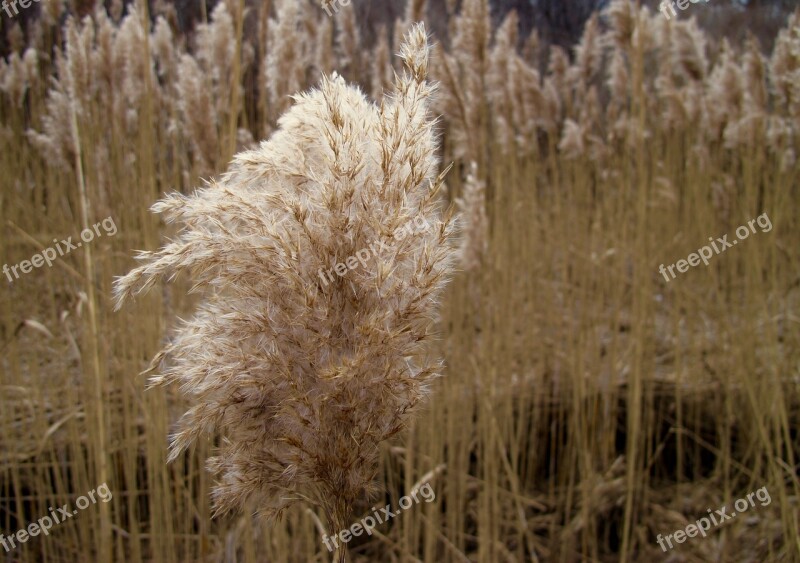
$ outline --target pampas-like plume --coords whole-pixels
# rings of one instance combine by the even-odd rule
[[[571,93],[567,80],[567,76],[570,68],[570,63],[568,54],[560,46],[555,46],[550,49],[548,61],[547,80],[555,92],[562,105],[569,105]]]
[[[767,99],[766,66],[756,39],[751,35],[746,42],[746,51],[743,58],[742,82],[744,91],[743,96],[743,107],[741,115],[738,121],[728,125],[724,133],[725,144],[726,148],[733,148],[739,145],[748,145],[752,147],[763,145],[768,129],[768,109],[766,105]]]
[[[0,60],[0,91],[7,94],[16,108],[21,109],[25,100],[26,93],[38,80],[38,55],[36,50],[29,47],[21,58],[16,52],[10,55],[7,62]]]
[[[563,152],[567,158],[573,159],[578,158],[586,152],[587,140],[586,141],[587,133],[584,127],[571,119],[568,119],[564,122],[564,126],[561,139],[558,146],[559,150]]]
[[[607,84],[609,92],[611,95],[611,105],[624,108],[627,107],[629,92],[629,75],[624,54],[620,49],[614,49],[607,71]]]
[[[636,18],[636,5],[628,0],[612,0],[608,7],[603,11],[610,21],[611,35],[617,48],[624,51],[628,51],[632,48],[633,35],[637,25]]]
[[[48,94],[46,102],[47,113],[42,117],[42,132],[31,129],[26,132],[31,143],[47,156],[50,163],[61,168],[67,168],[74,162],[75,146],[70,122],[71,104],[75,103],[75,110],[79,119],[84,119],[91,111],[93,98],[98,86],[92,71],[92,46],[95,40],[94,29],[90,19],[86,19],[82,27],[71,18],[66,21],[65,30],[66,38],[64,52],[56,51],[56,62],[57,76]]]
[[[516,12],[511,11],[495,35],[495,43],[490,54],[490,62],[486,79],[488,96],[491,104],[495,135],[502,152],[507,153],[515,148],[519,153],[534,152],[538,149],[537,130],[541,128],[547,131],[552,131],[558,118],[559,108],[551,104],[542,88],[541,77],[537,70],[526,62],[516,51],[518,20]]]
[[[671,57],[670,61],[675,71],[683,80],[705,80],[708,64],[706,53],[706,37],[694,19],[686,21],[679,21],[674,24],[671,41],[667,45]]]
[[[757,39],[752,35],[748,37],[746,44],[746,51],[743,57],[744,61],[745,107],[748,113],[764,113],[768,110],[767,105],[768,97],[766,80],[767,74],[767,68],[765,59],[761,52]]]
[[[777,37],[770,62],[770,69],[772,88],[775,95],[777,104],[783,112],[796,118],[800,115],[800,8],[789,19],[786,27],[780,31]]]
[[[462,265],[465,271],[479,270],[483,263],[485,255],[488,249],[488,241],[489,233],[485,199],[485,183],[478,178],[477,164],[472,162],[463,187],[463,195],[455,201],[463,218],[464,230],[464,236],[462,237],[461,254]]]
[[[514,77],[511,71],[512,65],[511,61],[516,57],[515,47],[518,39],[518,16],[512,9],[496,32],[494,45],[489,55],[490,63],[487,70],[486,83],[489,98],[492,107],[498,141],[504,152],[509,152],[515,140],[515,131],[513,117],[514,100],[508,84]]]
[[[460,15],[453,22],[453,55],[446,54],[442,49],[438,61],[437,76],[442,77],[443,95],[439,102],[439,109],[451,120],[450,124],[455,156],[477,161],[480,168],[486,159],[485,148],[488,103],[485,86],[485,81],[489,60],[489,45],[491,37],[491,26],[489,4],[488,0],[466,0],[462,3]]]
[[[276,12],[277,20],[270,18],[269,22],[267,43],[269,47],[263,65],[261,79],[265,81],[266,87],[269,94],[270,122],[284,113],[291,103],[290,95],[306,87],[306,67],[313,62],[314,54],[309,52],[309,46],[315,43],[306,36],[303,24],[306,5],[296,0],[279,0],[276,4]]]
[[[704,121],[708,131],[714,135],[723,134],[725,129],[728,125],[737,121],[740,116],[744,97],[744,91],[742,71],[736,62],[736,58],[727,40],[723,40],[719,60],[709,77],[708,96],[709,100],[707,111],[704,115]]]
[[[143,28],[142,19],[137,10],[131,9],[128,15],[122,20],[115,44],[116,59],[121,62],[122,70],[122,92],[124,96],[128,130],[133,131],[140,118],[140,108],[142,104],[142,98],[147,94],[145,85],[155,83],[155,76],[152,57],[142,57],[141,53],[147,53],[147,37],[148,31]],[[150,93],[157,94],[155,89]]]
[[[598,73],[603,60],[604,40],[599,28],[599,18],[595,12],[585,25],[583,33],[579,43],[575,49],[575,66],[571,70],[572,78],[579,88],[579,91],[584,92],[588,89],[591,84],[593,79]]]
[[[478,79],[484,74],[488,59],[489,44],[491,37],[491,26],[489,0],[465,0],[462,5],[460,14],[455,22],[455,33],[453,39],[453,50],[457,56],[464,55],[464,61],[474,65],[473,74],[478,74]]]
[[[165,360],[166,370],[153,383],[179,382],[194,404],[182,418],[172,440],[171,460],[204,434],[218,429],[225,434],[218,456],[209,461],[209,468],[221,475],[213,494],[217,513],[239,508],[251,500],[265,516],[275,516],[301,498],[323,508],[334,531],[347,526],[352,503],[373,489],[379,443],[401,430],[409,413],[423,398],[442,365],[424,354],[440,296],[457,258],[453,213],[442,214],[437,194],[444,175],[437,176],[436,136],[428,108],[433,87],[426,82],[429,48],[423,25],[411,29],[400,54],[408,70],[395,83],[395,92],[379,109],[337,75],[323,80],[320,89],[295,96],[295,105],[279,121],[280,129],[256,150],[237,154],[227,174],[192,196],[170,195],[152,208],[184,226],[177,239],[154,253],[144,252],[139,258],[147,262],[115,282],[117,306],[162,278],[186,272],[206,294],[193,318],[182,325],[154,363]]]
[[[150,40],[151,47],[156,65],[157,73],[158,78],[170,87],[174,88],[174,82],[177,75],[178,60],[178,52],[175,45],[175,40],[169,24],[164,17],[158,15]]]
[[[219,153],[219,140],[217,128],[218,118],[209,89],[207,78],[194,58],[190,55],[184,54],[181,59],[178,68],[178,91],[180,95],[178,104],[183,115],[188,138],[192,140],[200,170],[207,172],[214,170]]]
[[[233,68],[236,55],[236,39],[233,19],[224,2],[220,2],[213,11],[210,24],[199,24],[197,32],[197,59],[205,73],[209,84],[211,88],[217,114],[220,118],[220,123],[226,123],[231,101],[232,81],[239,79],[234,76]]]

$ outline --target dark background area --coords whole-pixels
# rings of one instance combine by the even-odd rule
[[[799,6],[797,0],[710,0],[707,4],[691,4],[685,12],[678,11],[681,18],[696,17],[699,24],[716,38],[727,36],[736,44],[740,44],[743,34],[751,33],[758,39],[765,50],[769,50],[778,31],[786,22],[791,11]],[[528,37],[532,29],[536,29],[543,45],[555,44],[569,49],[579,39],[584,24],[593,11],[605,7],[610,0],[491,0],[491,16],[496,27],[512,9],[518,12],[521,42]],[[149,0],[151,16],[165,15],[178,35],[190,34],[197,24],[212,11],[219,0]],[[356,9],[363,38],[371,46],[378,29],[383,25],[389,25],[405,11],[405,0],[351,0],[350,5],[339,9]],[[24,34],[29,22],[38,17],[41,5],[36,3],[11,19],[0,9],[0,54],[7,56],[10,51],[9,31],[17,25]],[[448,35],[445,23],[447,15],[446,0],[428,0],[426,20],[438,40],[448,42]],[[68,0],[67,13],[84,15],[92,9],[95,0]],[[641,3],[656,11],[662,0],[646,0]],[[256,33],[256,18],[249,18],[246,33]],[[263,0],[246,0],[246,6],[256,8]],[[456,0],[457,11],[463,0]],[[319,4],[321,0],[311,0],[312,4]],[[107,7],[112,3],[106,0]]]

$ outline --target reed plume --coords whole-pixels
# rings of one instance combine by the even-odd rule
[[[17,52],[12,52],[7,61],[0,59],[0,90],[8,95],[14,107],[22,110],[27,92],[38,83],[38,52],[32,48],[27,48],[21,58]]]
[[[295,104],[279,121],[279,130],[257,149],[236,155],[227,173],[190,197],[173,194],[154,205],[152,210],[183,226],[177,239],[156,252],[144,252],[138,257],[145,262],[115,283],[116,307],[162,278],[187,273],[205,294],[193,317],[177,329],[170,344],[155,357],[153,368],[163,361],[163,373],[152,378],[152,384],[177,382],[193,401],[172,438],[170,461],[205,434],[219,430],[225,434],[217,456],[207,464],[220,477],[213,494],[217,514],[253,503],[260,514],[273,518],[302,498],[322,508],[334,533],[348,524],[352,503],[373,490],[379,444],[402,429],[413,408],[428,394],[428,383],[439,374],[441,363],[425,354],[439,299],[458,254],[453,239],[456,227],[452,212],[442,213],[437,195],[444,175],[437,176],[436,136],[428,108],[434,87],[426,82],[429,48],[423,25],[411,29],[400,52],[408,70],[396,79],[393,95],[378,108],[336,74],[323,80],[319,89],[294,96]],[[347,263],[347,275],[331,274],[331,265]],[[389,247],[364,258],[364,248]]]
[[[694,19],[684,22],[676,22],[670,43],[664,46],[669,50],[672,64],[684,80],[705,80],[707,73],[708,62],[706,54],[707,42],[705,35],[698,26]]]
[[[736,56],[727,40],[723,40],[720,59],[710,74],[707,93],[710,100],[704,118],[705,124],[715,137],[723,137],[726,129],[732,124],[736,122],[741,114],[744,95],[744,88],[742,72],[735,60]]]
[[[91,111],[93,94],[98,90],[91,71],[92,45],[94,41],[94,27],[89,20],[82,26],[71,17],[65,24],[66,39],[64,51],[57,51],[55,60],[56,74],[52,81],[52,86],[47,95],[45,114],[41,117],[41,132],[31,129],[26,132],[31,144],[47,157],[52,166],[67,169],[74,163],[75,147],[70,121],[71,104],[75,103],[78,119],[85,119]]]
[[[770,61],[772,89],[776,99],[776,104],[784,112],[796,118],[800,115],[800,9],[797,9],[789,19],[786,27],[779,32]]]
[[[543,89],[541,77],[534,65],[530,65],[516,50],[519,20],[516,12],[511,11],[496,33],[494,44],[490,54],[490,63],[487,73],[486,82],[495,136],[503,153],[508,155],[514,148],[519,154],[536,153],[539,145],[538,130],[550,131],[555,125],[560,108],[552,104],[552,100]],[[530,45],[528,50],[534,53],[537,49],[535,45]]]
[[[487,116],[487,99],[485,82],[489,60],[491,33],[490,13],[488,0],[465,0],[462,5],[460,14],[453,21],[453,42],[452,55],[441,51],[441,56],[437,57],[436,75],[442,77],[443,93],[439,108],[450,121],[451,133],[454,143],[454,155],[477,162],[480,170],[484,169]]]
[[[463,234],[461,246],[461,262],[464,270],[469,272],[479,270],[483,265],[488,248],[489,230],[489,223],[486,211],[485,183],[479,179],[476,163],[472,162],[463,186],[463,195],[455,201],[463,219]]]
[[[569,56],[561,47],[555,46],[550,49],[548,60],[546,84],[549,84],[549,88],[555,93],[556,97],[561,103],[562,111],[569,111],[571,104],[571,95],[569,87],[567,83],[567,75],[569,71]]]
[[[152,48],[154,60],[156,64],[156,76],[167,85],[173,88],[177,76],[178,60],[178,51],[175,45],[174,37],[169,22],[162,16],[158,16],[150,40]]]
[[[136,9],[131,8],[129,14],[122,20],[116,40],[114,57],[119,63],[121,67],[120,79],[122,86],[122,98],[125,106],[118,112],[126,117],[126,127],[129,133],[133,133],[138,124],[142,111],[143,99],[147,94],[144,84],[155,82],[155,77],[153,60],[146,48],[149,30],[144,29],[141,16]]]
[[[178,65],[178,80],[177,89],[180,95],[178,102],[187,136],[191,141],[199,170],[205,173],[210,172],[216,168],[216,162],[219,152],[218,118],[209,88],[208,80],[195,58],[188,54],[183,54]]]
[[[231,104],[232,82],[238,78],[233,75],[234,60],[237,55],[235,27],[233,19],[224,2],[220,2],[213,11],[210,24],[199,24],[197,32],[197,59],[207,78],[215,108],[221,126],[227,124]]]
[[[504,152],[508,152],[513,145],[516,137],[515,132],[513,111],[514,107],[514,94],[509,83],[514,79],[512,61],[517,56],[515,50],[518,39],[518,18],[515,11],[511,11],[496,32],[494,45],[489,55],[489,62],[486,80],[487,91],[493,112],[495,128],[499,144]]]
[[[605,44],[605,40],[600,31],[598,14],[594,14],[586,23],[581,39],[575,50],[575,64],[571,70],[571,78],[579,93],[585,93],[599,72],[603,60],[602,56]]]
[[[603,12],[609,21],[610,29],[609,33],[616,47],[624,51],[630,51],[636,26],[636,4],[627,0],[613,0]]]
[[[294,0],[279,0],[276,4],[276,19],[269,18],[267,43],[269,47],[262,67],[261,78],[265,83],[269,98],[270,118],[276,118],[284,113],[291,103],[289,96],[305,87],[305,70],[308,62],[313,59],[313,54],[308,53],[310,42],[303,27],[305,4]]]

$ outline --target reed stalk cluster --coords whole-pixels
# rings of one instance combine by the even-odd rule
[[[521,35],[515,13],[496,23],[488,0],[445,1],[446,20],[430,38],[417,23],[442,15],[424,0],[409,0],[399,19],[368,34],[358,18],[368,0],[355,0],[329,17],[316,0],[219,1],[189,35],[178,32],[178,9],[166,2],[96,3],[41,0],[38,17],[8,23],[9,55],[0,62],[0,264],[16,264],[48,248],[54,239],[111,217],[118,232],[6,284],[0,292],[0,531],[10,532],[106,482],[115,497],[15,552],[22,560],[323,561],[331,557],[320,538],[348,529],[376,505],[389,505],[429,482],[437,497],[348,542],[348,561],[503,561],[648,560],[664,556],[655,538],[765,486],[772,502],[669,552],[686,561],[800,561],[800,483],[798,479],[800,239],[800,10],[791,14],[767,50],[753,34],[740,43],[714,37],[693,18],[670,18],[630,0],[614,0],[587,21],[581,39],[570,50]],[[768,215],[771,230],[666,284],[657,267],[674,263],[713,234],[732,233],[747,219]],[[693,4],[692,13],[724,9],[722,1]],[[348,265],[345,275],[318,276],[340,264]],[[431,226],[395,235],[414,220]],[[135,298],[137,305],[114,312],[115,304]],[[380,242],[385,252],[358,253]],[[278,517],[267,525],[253,514]]]

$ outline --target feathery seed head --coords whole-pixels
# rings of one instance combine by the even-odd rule
[[[477,164],[472,162],[464,184],[463,195],[456,201],[464,223],[464,234],[461,247],[461,258],[463,266],[466,271],[471,271],[479,269],[483,263],[488,247],[488,239],[489,235],[488,220],[485,204],[485,183],[478,178]]]
[[[272,517],[303,497],[323,507],[330,519],[341,520],[354,500],[371,490],[379,443],[402,429],[406,417],[428,392],[428,385],[442,365],[424,354],[440,296],[457,256],[453,240],[456,225],[451,213],[442,214],[436,193],[444,178],[437,174],[436,137],[428,106],[432,87],[426,81],[429,48],[423,26],[413,26],[400,52],[408,71],[398,78],[393,95],[378,108],[336,74],[324,79],[319,89],[297,95],[293,106],[279,121],[279,130],[257,149],[240,153],[220,180],[188,197],[174,194],[154,205],[152,210],[183,226],[178,238],[157,252],[140,255],[144,263],[116,282],[117,306],[162,278],[186,272],[207,295],[192,318],[177,329],[171,344],[154,360],[154,365],[164,360],[165,370],[153,383],[179,382],[194,404],[181,420],[172,442],[172,460],[204,433],[219,430],[225,434],[218,456],[209,461],[209,468],[221,475],[213,497],[220,513],[254,501],[261,513]]]

